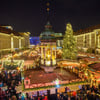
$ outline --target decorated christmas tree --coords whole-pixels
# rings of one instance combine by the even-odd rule
[[[73,60],[77,58],[77,50],[76,43],[75,39],[73,35],[73,31],[72,27],[70,23],[69,22],[66,26],[65,37],[64,35],[63,42],[63,52],[62,57],[65,59],[69,59]]]

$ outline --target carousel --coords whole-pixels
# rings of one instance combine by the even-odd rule
[[[47,46],[41,46],[41,65],[48,66],[55,66],[56,64],[56,45],[50,45],[52,46],[45,45]]]
[[[57,49],[56,44],[56,40],[54,31],[52,29],[52,25],[51,27],[50,22],[47,22],[46,26],[45,24],[45,28],[44,32],[41,33],[40,36],[41,43],[40,48],[40,54],[41,58],[40,61],[41,67],[45,68],[43,67],[45,67],[46,70],[52,69],[52,71],[54,67],[55,69],[56,63],[56,47]]]

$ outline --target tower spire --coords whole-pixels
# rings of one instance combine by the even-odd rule
[[[49,22],[49,18],[50,10],[50,5],[49,0],[46,4],[47,8],[46,7],[47,15],[47,19]]]

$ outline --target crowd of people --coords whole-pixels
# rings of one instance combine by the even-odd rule
[[[91,87],[90,85],[83,85],[82,88],[76,91],[67,92],[59,94],[58,93],[57,100],[100,100],[99,91],[99,89],[94,86]]]
[[[12,71],[14,72],[10,71],[8,72],[6,71],[2,71],[0,74],[0,100],[8,100],[14,96],[14,95],[17,96],[16,87],[17,86],[21,83],[21,73],[18,71]]]
[[[66,88],[65,87],[65,92],[61,93],[58,93],[56,88],[55,91],[56,91],[55,94],[51,94],[49,89],[47,92],[47,94],[44,94],[40,95],[38,90],[36,95],[31,94],[33,93],[32,92],[24,93],[25,92],[20,92],[18,93],[16,89],[17,85],[18,87],[20,83],[21,85],[21,72],[17,71],[13,72],[14,73],[10,72],[8,72],[4,71],[0,73],[0,100],[100,100],[100,95],[99,97],[100,92],[99,88],[98,88],[94,86],[91,87],[90,85],[85,85],[81,86],[81,88],[79,90],[75,91],[70,91]]]

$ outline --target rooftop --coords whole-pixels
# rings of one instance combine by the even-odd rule
[[[21,35],[17,32],[9,28],[3,27],[5,26],[0,26],[0,32],[2,33],[11,34],[12,33],[17,36],[19,36]]]
[[[100,29],[100,24],[97,25],[93,26],[92,26],[85,29],[81,29],[75,32],[74,31],[74,35],[78,35],[86,33],[92,32],[96,29]]]

